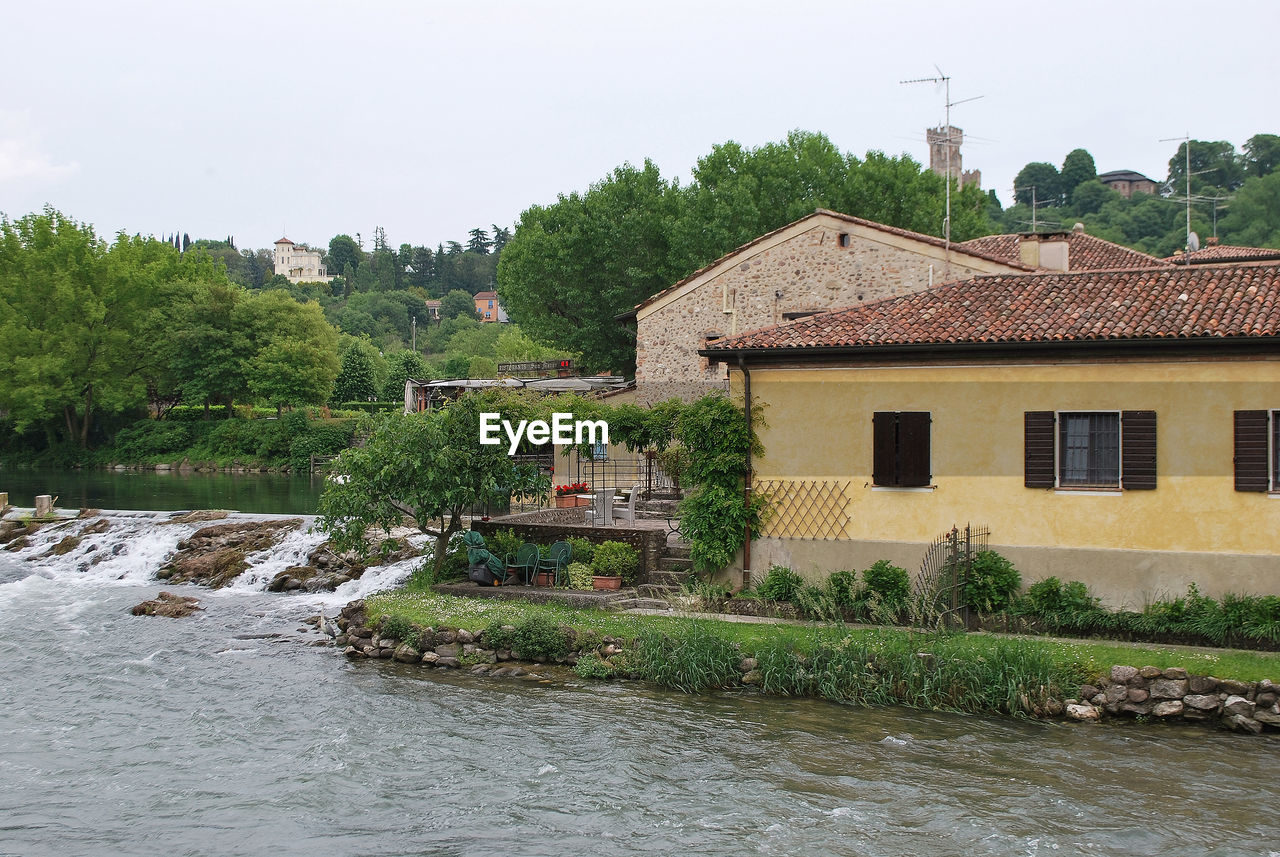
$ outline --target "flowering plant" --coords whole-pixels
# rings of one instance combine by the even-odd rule
[[[578,482],[576,483],[555,486],[555,495],[562,496],[585,493],[589,491],[589,484],[585,482]]]

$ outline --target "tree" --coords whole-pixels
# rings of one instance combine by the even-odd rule
[[[1084,215],[1098,213],[1107,202],[1124,199],[1117,192],[1109,188],[1100,181],[1095,179],[1079,183],[1075,188],[1071,197],[1071,202],[1077,214]]]
[[[345,272],[347,266],[351,265],[353,272],[364,260],[364,254],[354,239],[345,234],[339,234],[330,240],[328,247],[328,255],[327,266],[328,270]]]
[[[262,291],[240,303],[232,314],[233,324],[244,341],[240,347],[244,353],[251,355],[246,373],[249,393],[275,406],[278,414],[286,407],[328,402],[339,367],[337,352],[337,333],[327,322],[318,304],[297,302],[283,291]]]
[[[374,363],[378,355],[377,351],[367,340],[353,339],[348,341],[341,355],[340,370],[333,384],[331,401],[337,403],[368,400],[376,397],[378,387]]]
[[[147,376],[158,364],[166,304],[173,299],[176,282],[226,280],[211,258],[202,252],[183,257],[166,242],[121,233],[110,247],[91,229],[47,207],[42,214],[32,214],[15,221],[0,216],[0,366],[0,404],[20,431],[31,425],[43,425],[52,441],[60,423],[67,439],[88,447],[97,415],[121,413],[146,401]]]
[[[500,253],[511,237],[511,230],[494,224],[492,225],[493,237],[493,244],[492,248],[494,253]]]
[[[1249,246],[1262,246],[1280,249],[1280,171],[1273,171],[1265,177],[1248,179],[1236,193],[1227,216],[1220,223],[1220,232],[1233,243]]]
[[[1015,178],[1015,201],[1030,206],[1034,201],[1036,205],[1059,205],[1061,197],[1061,178],[1057,168],[1051,164],[1043,162],[1034,162],[1026,164]]]
[[[540,340],[561,344],[573,343],[590,369],[626,372],[634,363],[634,336],[614,318],[689,272],[671,246],[672,223],[679,204],[676,191],[661,176],[656,165],[647,161],[642,169],[626,164],[583,194],[562,195],[551,207],[535,206],[524,212],[512,240],[505,247],[498,266],[498,291],[504,308],[523,329]]]
[[[463,318],[477,318],[474,296],[465,291],[455,289],[446,294],[441,300],[440,312],[442,319]]]
[[[1246,174],[1250,177],[1263,177],[1280,168],[1280,136],[1272,134],[1256,134],[1244,144],[1244,150],[1243,163]]]
[[[414,351],[404,350],[393,352],[386,357],[388,369],[381,396],[382,401],[397,401],[403,396],[405,381],[410,378],[422,381],[435,380],[421,355]]]
[[[408,281],[411,286],[425,290],[429,293],[434,294],[431,288],[432,281],[434,277],[434,258],[430,249],[424,246],[419,246],[412,249],[410,268],[408,275]]]
[[[366,533],[374,526],[388,532],[408,514],[423,532],[435,535],[434,563],[437,574],[442,569],[451,536],[462,528],[463,516],[476,505],[498,502],[513,494],[540,494],[550,489],[549,478],[533,464],[516,465],[504,445],[480,445],[480,413],[496,411],[513,420],[536,417],[536,409],[528,398],[493,391],[464,395],[448,405],[413,414],[394,413],[378,415],[365,446],[344,451],[332,468],[339,478],[329,480],[320,502],[321,525],[338,549],[367,551]]]
[[[1190,140],[1190,153],[1191,186],[1193,192],[1205,187],[1235,190],[1244,180],[1244,167],[1232,144],[1227,141],[1210,141]],[[1174,193],[1185,193],[1188,143],[1183,141],[1169,163],[1168,178]]]
[[[483,255],[488,253],[492,243],[487,232],[482,228],[477,227],[469,231],[469,240],[467,244],[467,251]]]
[[[1095,162],[1091,154],[1086,149],[1078,148],[1068,153],[1064,160],[1060,176],[1060,192],[1064,200],[1071,200],[1075,189],[1082,183],[1094,180],[1097,176]]]
[[[161,348],[162,364],[171,374],[184,402],[205,405],[207,415],[210,404],[220,403],[229,407],[234,400],[247,394],[248,342],[237,333],[232,323],[236,308],[247,296],[243,289],[230,283],[209,282],[190,285],[180,299],[172,303],[171,318],[167,319],[168,333]]]

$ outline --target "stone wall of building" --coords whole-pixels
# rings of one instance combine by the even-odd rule
[[[706,274],[693,290],[658,304],[656,311],[642,310],[637,313],[637,401],[644,405],[674,397],[691,401],[712,390],[727,389],[726,373],[722,366],[711,366],[696,353],[711,339],[787,322],[789,313],[829,310],[915,291],[943,282],[947,268],[944,249],[893,233],[883,232],[830,217],[783,241],[751,248]],[[962,279],[981,274],[1015,272],[1013,268],[952,251],[950,262],[950,279]]]

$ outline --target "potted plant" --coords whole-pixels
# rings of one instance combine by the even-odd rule
[[[596,589],[619,589],[624,583],[629,586],[634,584],[639,563],[639,551],[634,547],[624,542],[610,540],[602,543],[596,547],[591,561]]]
[[[506,564],[509,574],[519,571],[513,564],[517,552],[523,543],[522,539],[510,528],[496,531],[488,540],[491,552]]]
[[[585,482],[576,482],[571,484],[557,485],[554,490],[557,508],[587,505],[589,501],[576,495],[588,493],[591,487]]]
[[[584,563],[578,562],[571,562],[567,568],[567,574],[570,588],[576,590],[588,590],[596,588],[593,584],[593,575],[591,567]]]

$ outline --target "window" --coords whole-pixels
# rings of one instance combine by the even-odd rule
[[[1280,446],[1280,411],[1256,410],[1234,411],[1234,486],[1237,491],[1256,492],[1280,491],[1280,462],[1276,453]]]
[[[1066,412],[1036,411],[1024,413],[1024,485],[1036,488],[1152,490],[1156,488],[1156,417],[1154,411],[1126,411]]]
[[[881,487],[927,487],[931,482],[930,459],[930,430],[931,416],[929,412],[875,412],[873,418],[873,485]]]
[[[851,241],[849,233],[840,233],[838,237],[838,243],[841,248],[849,248]]]
[[[1114,412],[1097,413],[1063,413],[1059,415],[1059,447],[1058,485],[1062,487],[1120,487],[1119,414]]]

